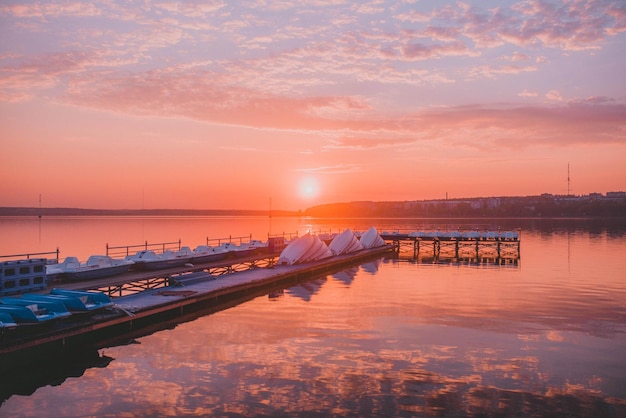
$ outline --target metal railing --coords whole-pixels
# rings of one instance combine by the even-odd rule
[[[156,252],[164,252],[168,250],[179,251],[181,248],[182,241],[179,239],[178,241],[158,243],[148,243],[148,241],[142,244],[119,246],[110,246],[107,242],[106,247],[106,255],[111,257],[128,256],[134,254],[139,251],[146,250],[150,250]]]
[[[56,251],[47,252],[31,253],[20,254],[4,255],[0,255],[0,259],[10,258],[25,259],[23,258],[29,259],[34,256],[39,256],[54,255],[54,259],[58,263],[59,259],[60,251],[57,247]],[[49,257],[44,257],[47,258]]]

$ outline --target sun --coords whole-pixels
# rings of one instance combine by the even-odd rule
[[[309,200],[315,198],[319,195],[319,183],[316,178],[310,177],[301,179],[299,185],[298,191],[299,189],[299,194],[301,198]]]

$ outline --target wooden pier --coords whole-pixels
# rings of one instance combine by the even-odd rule
[[[519,231],[436,231],[395,231],[390,233],[380,233],[382,238],[393,245],[397,254],[412,254],[412,259],[416,261],[436,262],[443,261],[452,261],[476,263],[511,264],[517,264],[520,258],[520,247],[521,239]]]
[[[2,336],[0,340],[0,370],[7,370],[21,364],[48,359],[52,356],[58,356],[110,346],[112,341],[120,341],[131,335],[140,335],[148,330],[208,308],[263,291],[268,291],[315,276],[330,273],[384,256],[392,251],[392,246],[384,246],[375,249],[362,251],[299,265],[276,265],[272,260],[278,255],[272,254],[229,260],[204,266],[197,266],[193,272],[187,267],[158,272],[146,272],[144,276],[126,276],[114,279],[118,282],[111,287],[121,286],[130,279],[134,283],[144,281],[140,291],[114,298],[115,308],[106,310],[91,316],[74,315],[62,321],[19,328]],[[77,289],[93,289],[103,283],[63,283],[64,288]],[[154,282],[156,276],[164,276],[162,284]],[[239,272],[237,266],[247,264],[247,269]],[[229,271],[237,274],[225,274]]]

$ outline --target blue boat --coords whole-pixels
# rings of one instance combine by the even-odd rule
[[[23,300],[30,300],[34,302],[55,302],[62,303],[70,312],[89,312],[101,309],[114,304],[110,301],[101,303],[99,302],[90,301],[88,296],[78,296],[55,294],[24,294],[22,297]]]
[[[0,311],[0,329],[12,328],[17,327],[17,325],[16,321],[10,313],[2,311]]]
[[[68,311],[66,315],[60,315],[55,312],[44,310],[34,310],[27,306],[13,305],[4,304],[0,304],[0,313],[10,314],[18,325],[26,323],[27,324],[31,324],[45,322],[69,315]]]
[[[114,303],[109,296],[102,292],[71,290],[53,288],[50,292],[50,296],[61,296],[73,298],[78,298],[85,306],[89,310],[93,310],[105,308],[113,306]]]
[[[50,301],[51,302],[44,302],[36,301],[15,297],[7,297],[0,299],[1,304],[0,305],[1,311],[9,312],[17,321],[24,320],[27,322],[40,322],[69,316],[71,314],[63,303]],[[22,308],[18,310],[10,310],[11,307]],[[23,309],[30,311],[32,315],[26,313]]]

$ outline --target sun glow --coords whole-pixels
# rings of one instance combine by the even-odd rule
[[[308,177],[301,180],[299,184],[299,194],[301,198],[309,200],[314,198],[319,195],[319,184],[316,178]]]

